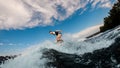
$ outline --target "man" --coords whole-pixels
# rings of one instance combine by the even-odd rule
[[[57,43],[60,43],[64,41],[61,39],[62,35],[61,30],[57,30],[55,31],[49,31],[49,33],[56,36]]]

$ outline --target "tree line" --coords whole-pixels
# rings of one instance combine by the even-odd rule
[[[109,12],[109,15],[108,16],[104,18],[104,25],[100,27],[100,32],[103,32],[109,29],[111,29],[119,25],[120,25],[120,0],[118,0],[117,3],[114,4],[112,8]]]

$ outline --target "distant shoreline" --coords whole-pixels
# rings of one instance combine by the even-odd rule
[[[99,34],[100,32],[101,34],[100,30],[99,32],[97,32],[91,35],[86,37],[86,38],[90,38]]]

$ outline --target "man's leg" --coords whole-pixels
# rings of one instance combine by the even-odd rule
[[[63,35],[59,34],[56,38],[57,42],[58,42],[62,41],[61,36]]]

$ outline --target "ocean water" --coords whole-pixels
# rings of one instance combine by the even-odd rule
[[[120,28],[118,27],[112,30],[108,31],[107,31],[91,38],[79,41],[73,40],[66,40],[62,43],[61,44],[57,44],[53,42],[48,40],[42,43],[34,45],[33,46],[28,48],[24,51],[20,54],[22,55],[20,55],[14,59],[11,59],[7,61],[3,64],[0,65],[1,68],[45,68],[46,61],[47,62],[49,61],[45,58],[40,58],[42,57],[42,53],[47,49],[52,49],[56,50],[60,52],[71,54],[76,54],[78,55],[83,54],[89,52],[93,52],[95,50],[108,47],[113,43],[115,38],[119,36],[120,36],[120,31],[118,29]]]

